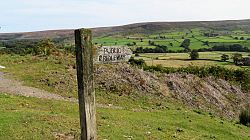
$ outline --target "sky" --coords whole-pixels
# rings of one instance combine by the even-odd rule
[[[250,0],[1,0],[0,5],[1,12],[0,13],[0,33],[13,32],[25,32],[58,29],[70,29],[83,28],[100,27],[122,25],[141,22],[172,21],[201,21],[222,20],[245,19],[250,19]]]

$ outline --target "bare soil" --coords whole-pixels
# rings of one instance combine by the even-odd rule
[[[26,86],[23,85],[23,83],[12,79],[6,78],[5,74],[1,72],[0,73],[0,93],[4,93],[8,94],[17,95],[28,97],[32,97],[36,98],[45,99],[56,100],[73,102],[77,103],[78,101],[77,99],[73,98],[68,98],[60,96],[60,95],[48,92],[47,91],[32,87]],[[111,105],[113,104],[107,104],[109,105],[103,104],[98,104],[97,102],[96,106],[100,108],[107,108],[118,109],[122,109],[122,107]]]
[[[95,79],[96,85],[103,89],[115,92],[122,95],[123,94],[127,95],[135,93],[139,93],[143,95],[155,95],[162,96],[162,98],[174,98],[174,100],[182,102],[185,105],[189,106],[194,109],[202,110],[207,111],[213,114],[228,118],[237,118],[241,110],[250,104],[250,98],[249,93],[244,93],[240,87],[222,79],[218,79],[211,77],[201,78],[195,75],[182,73],[167,74],[146,72],[137,68],[132,67],[126,64],[118,64],[116,65],[104,65],[96,67],[96,74]]]
[[[46,91],[39,89],[31,87],[25,86],[21,83],[21,82],[6,78],[4,74],[0,72],[0,92],[5,93],[7,93],[15,95],[19,95],[27,97],[31,97],[40,98],[49,99],[58,100],[71,101],[75,102],[77,100],[75,99],[62,97],[62,96],[56,94],[50,93]]]
[[[140,69],[131,66],[127,64],[114,64],[112,65],[97,65],[95,68],[95,84],[96,88],[109,91],[121,95],[130,95],[136,93],[147,96],[159,96],[163,98],[171,98],[184,104],[194,109],[201,109],[226,118],[237,118],[241,109],[249,105],[250,105],[250,94],[242,91],[240,87],[222,79],[217,79],[212,77],[200,78],[194,75],[182,73],[168,74],[146,72]],[[6,78],[3,73],[0,73],[0,92],[4,93],[8,93],[30,97],[43,98],[48,99],[70,101],[77,102],[76,98],[68,98],[39,89],[31,87],[25,86],[20,82]],[[58,83],[59,89],[65,90],[65,84],[70,85],[70,87],[76,87],[76,79],[71,77],[66,84],[65,82]],[[110,105],[99,105],[96,107],[107,108],[114,108],[121,109],[123,108]],[[53,73],[48,77],[60,77],[60,73]],[[75,71],[73,68],[70,72],[71,75],[75,75]],[[42,84],[45,80],[41,80]]]

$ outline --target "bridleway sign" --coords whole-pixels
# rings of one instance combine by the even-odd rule
[[[132,51],[126,46],[97,46],[99,47],[94,47],[96,48],[96,52],[94,52],[94,63],[112,63],[125,62],[129,60],[132,54]]]
[[[96,127],[96,118],[95,113],[96,115],[95,99],[94,76],[94,72],[93,67],[94,63],[114,63],[128,61],[132,54],[132,51],[128,47],[122,46],[116,46],[108,47],[106,46],[94,47],[92,43],[92,35],[91,30],[85,29],[79,29],[75,31],[76,58],[77,78],[78,88],[79,110],[80,118],[81,136],[81,140],[97,140]]]

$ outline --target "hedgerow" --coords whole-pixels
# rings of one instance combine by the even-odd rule
[[[227,81],[231,81],[236,82],[241,85],[241,88],[246,91],[250,91],[250,70],[248,69],[229,69],[224,67],[218,66],[206,66],[202,67],[196,66],[192,66],[177,68],[167,67],[163,67],[160,65],[156,65],[158,66],[145,66],[143,67],[145,71],[152,71],[150,72],[157,71],[163,73],[168,73],[166,74],[175,73],[182,73],[193,74],[198,76],[202,78],[203,77],[214,76],[212,77],[223,79]]]

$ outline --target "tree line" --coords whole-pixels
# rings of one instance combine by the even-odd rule
[[[149,48],[137,47],[134,52],[135,53],[184,53],[189,52],[192,50],[189,48],[190,44],[190,39],[186,39],[181,43],[180,47],[184,48],[182,49],[184,50],[170,50],[169,51],[168,46],[164,45],[160,45],[155,43],[156,42],[151,41],[149,45],[154,46],[156,47],[154,48]],[[221,51],[238,52],[250,52],[250,49],[247,47],[245,47],[240,44],[218,44],[220,45],[216,45],[210,48],[203,48],[197,49],[197,52],[204,52],[217,51]],[[204,42],[204,43],[208,44],[205,42]]]
[[[196,51],[201,52],[216,51],[229,51],[233,52],[231,51],[236,52],[250,52],[250,49],[247,47],[245,47],[239,44],[230,44],[232,45],[224,44],[219,44],[221,45],[216,45],[210,48],[201,48]]]
[[[44,39],[46,40],[20,40],[16,41],[2,42],[1,45],[4,48],[0,50],[0,53],[16,54],[23,55],[31,54],[34,55],[50,55],[59,51],[58,47],[55,42],[49,39]]]

